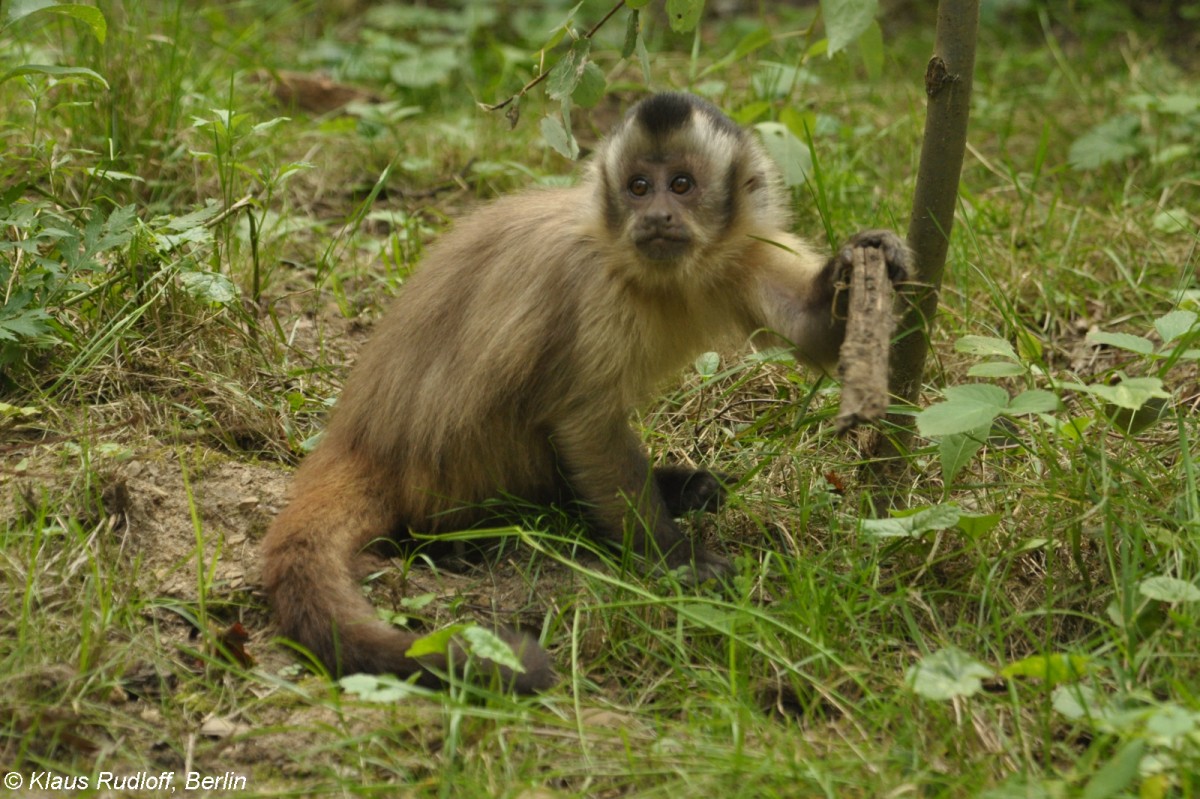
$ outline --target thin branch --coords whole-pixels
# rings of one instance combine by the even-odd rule
[[[476,103],[480,108],[486,111],[497,111],[522,98],[530,91],[547,78],[552,70],[545,70],[526,84],[515,94],[496,104]],[[605,16],[583,35],[581,39],[590,40],[625,4],[625,0],[620,0],[607,12]]]

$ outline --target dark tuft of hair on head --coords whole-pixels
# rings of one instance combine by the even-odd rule
[[[638,103],[630,112],[642,128],[655,138],[665,136],[685,126],[690,121],[693,111],[699,111],[707,117],[716,129],[733,136],[740,136],[742,130],[712,103],[690,94],[678,92],[667,92],[654,95]]]

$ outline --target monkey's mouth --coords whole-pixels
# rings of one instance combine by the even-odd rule
[[[691,238],[685,234],[660,231],[649,231],[636,235],[635,244],[642,255],[651,260],[669,260],[677,258],[685,254],[691,245]]]

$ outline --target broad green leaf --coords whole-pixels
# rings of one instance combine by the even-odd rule
[[[857,40],[875,20],[878,9],[878,0],[821,0],[820,4],[828,41],[828,55],[831,56]]]
[[[958,648],[948,647],[931,654],[909,669],[906,676],[909,686],[913,692],[927,699],[939,701],[972,696],[982,688],[981,679],[992,676],[993,671]]]
[[[635,49],[642,72],[644,82],[649,86],[652,82],[652,76],[649,53],[645,45],[644,37],[639,30]]]
[[[24,64],[0,76],[0,83],[3,83],[15,77],[38,74],[61,78],[72,77],[80,77],[100,83],[105,89],[109,88],[107,81],[97,73],[90,69],[79,67],[68,67],[53,65]]]
[[[574,138],[566,129],[563,124],[557,117],[547,116],[541,120],[540,128],[543,137],[548,145],[557,152],[569,159],[575,160],[579,154],[578,144]]]
[[[633,8],[628,15],[624,40],[621,52],[621,57],[626,59],[633,55],[640,30],[640,12]]]
[[[1051,392],[1040,389],[1029,389],[1019,394],[1011,400],[1005,412],[1010,415],[1020,415],[1038,413],[1051,413],[1058,410],[1060,406],[1059,398]]]
[[[989,426],[996,417],[1001,414],[1008,405],[1009,397],[1004,389],[988,384],[969,384],[947,388],[944,392],[945,401],[930,406],[917,415],[917,427],[922,436],[931,437],[970,432]]]
[[[218,304],[226,304],[238,299],[239,293],[236,287],[228,277],[218,273],[206,271],[188,271],[180,273],[180,280],[185,290],[194,298],[207,302]]]
[[[408,657],[415,658],[433,654],[444,654],[448,652],[451,638],[466,629],[468,625],[464,624],[453,624],[447,627],[424,636],[416,640],[404,654]]]
[[[366,701],[381,703],[393,703],[415,695],[427,695],[429,692],[415,685],[398,679],[391,675],[352,674],[337,680],[344,691],[354,694]]]
[[[1189,233],[1192,229],[1187,210],[1179,207],[1175,207],[1156,213],[1152,219],[1152,225],[1156,231],[1168,234]]]
[[[1106,716],[1106,711],[1095,691],[1090,686],[1081,684],[1070,684],[1057,687],[1052,694],[1052,706],[1059,713],[1071,721],[1077,721],[1087,718],[1097,719]]]
[[[431,88],[447,81],[458,68],[461,61],[460,53],[455,48],[443,47],[424,50],[419,55],[395,61],[390,67],[389,76],[393,83],[405,88],[420,89]]]
[[[963,353],[981,356],[1000,356],[1014,361],[1018,360],[1016,351],[1010,343],[1004,339],[996,337],[989,337],[973,335],[969,335],[959,338],[954,345],[955,351]]]
[[[990,429],[990,425],[975,431],[950,434],[942,437],[939,443],[939,459],[942,465],[943,481],[947,486],[951,484],[964,467],[971,461],[982,446]]]
[[[636,10],[642,9],[650,4],[651,0],[626,0],[625,4],[628,8]]]
[[[714,606],[710,604],[699,602],[691,602],[680,605],[677,609],[680,616],[695,624],[707,629],[716,631],[726,635],[732,635],[736,630],[739,621],[743,620],[743,616],[739,611]]]
[[[958,523],[962,511],[955,504],[944,504],[921,509],[905,515],[882,519],[863,519],[860,523],[860,530],[865,534],[881,538],[918,538],[929,532],[944,530],[953,527]]]
[[[585,66],[577,86],[572,95],[572,103],[584,108],[592,108],[603,98],[606,86],[606,81],[603,70],[593,62],[588,62]]]
[[[0,340],[15,341],[19,337],[34,337],[47,332],[51,329],[50,324],[51,316],[42,309],[30,309],[6,318],[0,317]]]
[[[1121,408],[1127,408],[1131,410],[1138,410],[1152,398],[1169,399],[1171,395],[1163,389],[1161,378],[1139,377],[1137,378],[1126,378],[1116,385],[1099,384],[1079,386],[1079,390],[1092,394]]]
[[[972,538],[977,538],[993,530],[999,523],[1002,517],[1000,513],[974,514],[964,512],[960,514],[956,527]]]
[[[1000,671],[1001,676],[1008,678],[1019,677],[1039,679],[1052,686],[1057,686],[1064,683],[1077,681],[1088,673],[1090,659],[1083,655],[1072,655],[1061,653],[1051,653],[1043,655],[1034,655],[1009,664]]]
[[[1153,343],[1144,337],[1118,332],[1090,331],[1085,338],[1091,342],[1115,347],[1143,355],[1151,355],[1155,350]]]
[[[1200,601],[1200,589],[1192,582],[1168,576],[1155,576],[1144,580],[1139,583],[1139,593],[1151,599],[1171,603]]]
[[[1168,313],[1155,320],[1154,325],[1164,343],[1169,343],[1188,333],[1196,324],[1197,316],[1195,312],[1184,310],[1177,310]]]
[[[858,45],[860,54],[869,79],[875,82],[882,75],[884,63],[884,47],[882,31],[877,21],[873,19],[858,39]]]
[[[779,167],[785,184],[790,187],[803,184],[812,166],[812,156],[808,146],[794,135],[785,125],[774,122],[762,122],[754,126],[758,132],[765,148]]]
[[[695,361],[694,365],[697,373],[704,377],[711,377],[716,373],[720,365],[720,358],[718,353],[712,351],[701,354]]]
[[[677,33],[686,33],[694,30],[700,20],[704,5],[704,0],[667,0],[666,6],[671,29]]]
[[[589,39],[579,39],[574,42],[566,55],[552,68],[547,81],[547,95],[553,100],[562,101],[571,97],[580,81],[588,61],[591,43]]]
[[[469,653],[478,657],[484,658],[522,674],[525,670],[519,658],[510,646],[494,632],[477,625],[468,625],[461,633],[460,637],[464,642]]]
[[[9,23],[36,13],[47,14],[56,14],[74,18],[86,24],[99,43],[104,44],[106,37],[106,21],[101,11],[97,7],[71,3],[56,3],[51,0],[10,0],[6,16]]]
[[[202,226],[213,219],[221,213],[223,208],[220,204],[210,198],[204,207],[180,216],[170,218],[165,224],[166,229],[179,232]]]
[[[1139,768],[1145,749],[1145,740],[1135,739],[1127,743],[1116,752],[1112,759],[1097,771],[1085,787],[1081,795],[1082,799],[1105,799],[1123,792],[1138,776]]]
[[[1124,114],[1109,119],[1097,125],[1078,139],[1071,145],[1068,155],[1071,166],[1078,170],[1089,170],[1098,168],[1107,164],[1121,162],[1137,154],[1141,149],[1137,136],[1140,129],[1140,120],[1136,115]]]
[[[1024,375],[1026,371],[1024,367],[1018,363],[1007,361],[991,361],[973,365],[968,371],[968,376],[980,378],[1004,378]]]
[[[1184,736],[1191,736],[1200,731],[1200,713],[1193,712],[1174,704],[1167,704],[1154,710],[1146,720],[1146,730],[1149,734],[1164,739],[1165,743],[1174,744]]]

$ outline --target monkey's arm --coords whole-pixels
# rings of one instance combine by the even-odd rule
[[[840,347],[845,336],[845,296],[839,296],[838,287],[849,269],[851,249],[855,246],[875,246],[881,249],[887,262],[889,277],[894,281],[901,279],[908,273],[908,254],[903,242],[894,232],[883,230],[867,230],[856,234],[830,258],[822,259],[803,240],[789,234],[779,234],[771,238],[771,243],[760,242],[755,265],[758,278],[754,301],[760,327],[780,335],[793,344],[798,359],[828,373],[835,372]]]
[[[590,522],[597,535],[620,547],[627,546],[633,553],[654,563],[662,561],[670,568],[693,564],[697,582],[724,575],[730,567],[727,561],[686,536],[672,517],[676,505],[685,510],[699,509],[704,503],[689,506],[686,499],[674,498],[669,503],[664,497],[662,486],[683,492],[686,481],[681,484],[679,474],[654,475],[640,441],[623,416],[609,416],[602,420],[581,414],[557,425],[553,436],[556,452],[575,496],[586,504]],[[719,482],[709,474],[699,472],[692,476],[709,494],[719,491]]]

